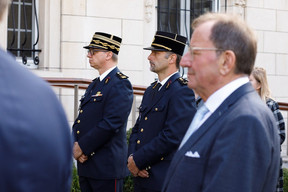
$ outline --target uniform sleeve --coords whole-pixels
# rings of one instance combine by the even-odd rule
[[[133,93],[131,85],[128,80],[121,80],[119,82],[114,83],[110,89],[108,95],[105,105],[103,114],[103,118],[100,122],[78,141],[80,147],[85,155],[89,154],[101,147],[116,133],[119,131],[119,130],[126,122],[130,112],[133,100]]]
[[[188,127],[191,122],[196,110],[193,104],[195,101],[195,97],[193,91],[186,87],[187,88],[176,91],[178,95],[173,95],[169,98],[168,107],[165,123],[164,127],[160,133],[148,143],[135,152],[133,155],[134,160],[138,168],[143,169],[159,161],[163,157],[167,155],[176,151]]]

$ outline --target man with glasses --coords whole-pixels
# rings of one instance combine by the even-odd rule
[[[81,191],[85,192],[94,191],[109,192],[113,191],[121,192],[123,187],[123,179],[126,175],[126,161],[127,154],[126,131],[127,120],[130,112],[133,100],[133,94],[132,87],[127,76],[121,73],[117,67],[118,55],[122,39],[116,36],[109,34],[100,32],[96,32],[93,37],[90,44],[84,48],[88,50],[87,56],[90,64],[94,69],[98,70],[100,76],[94,80],[88,87],[81,101],[79,109],[79,114],[74,123],[73,128],[73,133],[75,141],[73,151],[74,157],[77,161],[77,166]]]
[[[151,50],[151,54],[147,57],[150,63],[150,70],[158,75],[158,80],[151,84],[147,89],[144,94],[141,105],[139,109],[139,116],[130,136],[129,145],[129,150],[128,167],[134,177],[134,188],[135,192],[160,192],[163,184],[166,173],[172,158],[177,149],[196,111],[194,92],[187,87],[187,81],[180,77],[179,72],[179,63],[185,48],[187,38],[173,33],[157,31],[151,46],[144,49]]]
[[[257,51],[257,41],[252,31],[242,19],[234,15],[208,13],[194,20],[192,26],[194,30],[190,43],[190,51],[183,58],[180,65],[188,68],[188,86],[198,93],[204,102],[198,110],[182,141],[180,146],[172,161],[168,171],[162,191],[171,192],[203,191],[208,192],[270,192],[275,190],[279,168],[279,137],[274,117],[262,101],[249,82],[248,78],[253,68]]]

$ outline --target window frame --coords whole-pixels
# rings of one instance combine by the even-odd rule
[[[38,16],[39,4],[38,0],[31,0],[30,2],[26,2],[26,0],[14,0],[11,2],[10,11],[8,16],[7,31],[7,50],[11,52],[15,55],[16,61],[24,65],[29,68],[36,69],[38,68],[39,60],[38,54],[42,51],[38,49],[39,33],[39,29]],[[12,39],[9,43],[9,31],[14,33]],[[31,7],[31,11],[29,15],[27,13],[27,9],[26,5]],[[27,25],[28,21],[31,22],[31,28],[29,29]],[[29,37],[32,41],[26,42]],[[28,43],[28,48],[25,47],[26,43]],[[11,21],[13,25],[8,26]],[[17,10],[13,10],[16,6]],[[9,16],[13,13],[14,15]],[[25,10],[23,9],[25,5]],[[12,21],[8,20],[12,19]],[[16,14],[17,18],[15,16]],[[14,20],[13,22],[13,16]],[[24,40],[23,36],[24,34]],[[26,17],[26,22],[25,20]]]
[[[187,45],[189,45],[191,35],[193,31],[192,32],[191,24],[193,20],[202,14],[206,12],[208,12],[202,9],[206,7],[202,5],[206,2],[210,2],[211,3],[211,7],[208,11],[215,12],[220,12],[221,4],[220,6],[221,1],[219,0],[166,0],[162,0],[169,4],[168,5],[168,6],[163,8],[168,10],[168,11],[172,9],[176,9],[179,7],[179,11],[176,10],[176,14],[180,12],[179,16],[180,14],[179,20],[177,25],[176,23],[177,29],[177,31],[173,30],[168,25],[168,30],[165,31],[169,32],[176,33],[184,36],[187,37]],[[159,22],[161,22],[161,15],[159,15],[166,12],[161,10],[162,6],[161,4],[161,0],[157,0],[156,12],[157,14],[157,20],[156,27],[157,25],[157,30],[163,30],[159,26]],[[198,12],[195,15],[195,8],[191,10],[191,5],[196,3],[194,2],[196,2],[200,3],[201,7],[201,9],[196,11]],[[174,8],[169,7],[171,1],[175,1],[176,3],[180,2],[180,6],[175,7]],[[181,66],[179,72],[181,73],[183,77],[185,77],[187,72],[185,68],[184,70]],[[225,0],[225,12],[227,8],[227,4]],[[186,47],[183,56],[188,50],[188,48]],[[167,13],[168,15],[169,17],[169,13]],[[194,15],[190,14],[194,13]]]

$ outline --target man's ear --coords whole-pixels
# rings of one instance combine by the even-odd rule
[[[224,76],[234,71],[236,67],[236,57],[233,51],[229,50],[227,50],[223,52],[220,57],[221,57],[219,61],[219,63],[220,73]]]
[[[176,63],[177,57],[177,55],[173,53],[173,54],[170,55],[168,59],[169,61],[169,63]]]
[[[113,54],[113,52],[112,51],[108,51],[106,55],[106,60],[108,60],[112,58]]]

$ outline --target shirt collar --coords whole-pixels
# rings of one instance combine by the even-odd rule
[[[167,82],[170,77],[179,72],[176,72],[178,71],[175,72],[169,76],[165,78],[165,79],[160,82],[159,79],[157,83],[161,83],[161,88],[160,86],[159,91],[166,82]]]
[[[227,98],[237,89],[241,86],[249,82],[249,80],[247,76],[243,77],[241,77],[236,79],[219,89],[210,96],[205,103],[206,106],[212,114],[221,104]]]
[[[100,75],[99,79],[100,77],[100,81],[102,81],[112,70],[116,68],[116,66],[112,67],[111,68],[107,70],[101,75]]]

